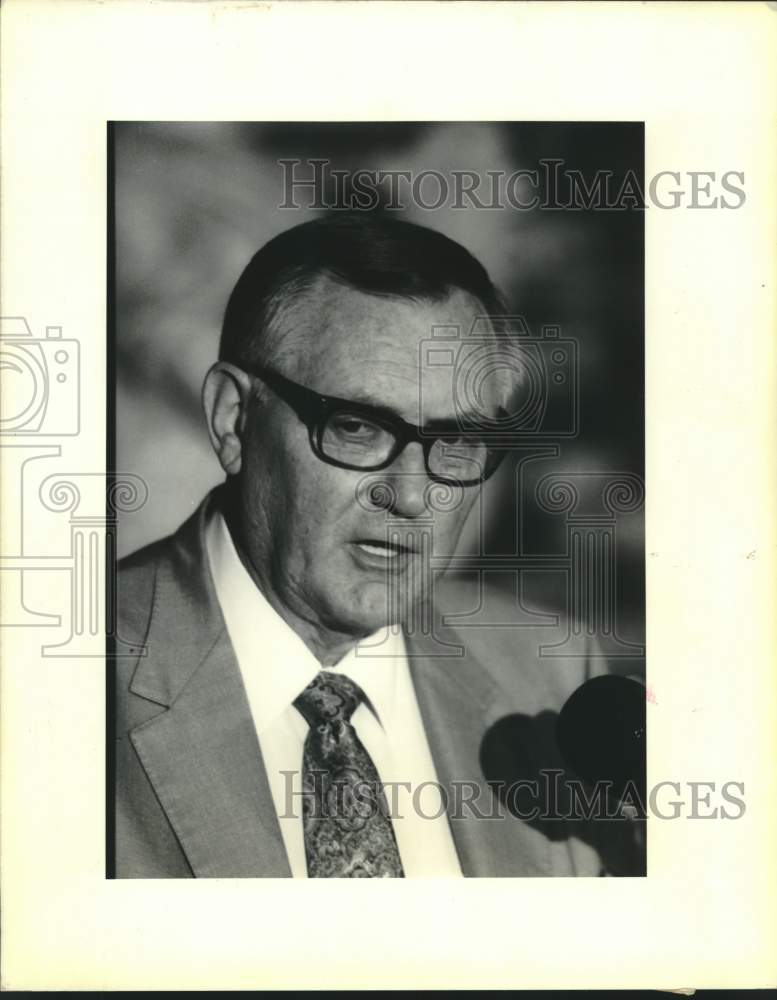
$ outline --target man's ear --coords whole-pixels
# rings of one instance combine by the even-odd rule
[[[223,469],[229,475],[235,475],[240,472],[242,461],[242,434],[244,414],[251,393],[251,379],[244,371],[226,362],[216,362],[207,373],[202,389],[202,402],[211,442]]]

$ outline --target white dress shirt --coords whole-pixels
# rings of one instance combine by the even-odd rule
[[[311,651],[262,595],[239,558],[223,516],[216,509],[206,527],[206,546],[216,593],[242,675],[292,874],[296,877],[307,877],[301,810],[302,756],[309,725],[292,703],[322,667]],[[401,630],[386,628],[353,648],[329,671],[346,675],[363,689],[378,717],[364,704],[359,705],[350,720],[384,784],[405,877],[461,876],[460,865],[438,789],[437,778],[414,691]],[[391,790],[389,783],[406,783]]]

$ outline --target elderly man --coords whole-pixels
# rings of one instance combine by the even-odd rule
[[[539,638],[533,629],[445,629],[441,614],[470,611],[479,599],[441,578],[481,487],[504,457],[499,435],[488,434],[509,411],[515,368],[493,318],[505,311],[483,267],[461,246],[430,229],[390,219],[344,213],[298,226],[272,239],[250,261],[231,295],[223,325],[219,359],[205,378],[203,400],[210,438],[227,479],[177,532],[124,560],[119,575],[120,634],[137,643],[137,657],[117,660],[116,876],[123,877],[373,877],[603,874],[606,867],[598,841],[573,822],[539,823],[502,806],[483,772],[482,749],[486,731],[512,711],[535,717],[556,711],[593,670],[586,648],[575,658],[539,661]],[[497,363],[472,400],[456,392],[462,359],[439,362],[424,346],[439,328],[466,334],[478,324]],[[531,759],[557,763],[555,750],[528,746]],[[500,596],[502,621],[517,616],[511,602]]]

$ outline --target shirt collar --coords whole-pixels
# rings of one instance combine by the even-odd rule
[[[205,526],[205,541],[216,593],[241,672],[245,676],[249,671],[251,687],[261,692],[261,697],[250,702],[255,725],[260,733],[281,715],[322,668],[319,662],[303,641],[273,608],[255,584],[239,557],[223,515],[216,508]],[[329,671],[345,674],[363,689],[384,728],[390,726],[396,701],[397,671],[407,657],[402,632],[387,626],[356,645]]]

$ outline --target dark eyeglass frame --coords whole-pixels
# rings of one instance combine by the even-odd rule
[[[389,467],[409,443],[418,442],[423,450],[426,473],[431,481],[460,486],[472,486],[480,484],[492,476],[503,460],[506,449],[489,447],[483,434],[470,434],[487,444],[492,461],[477,478],[464,479],[442,476],[430,470],[429,463],[431,450],[436,442],[452,434],[467,437],[467,432],[454,424],[443,433],[440,429],[426,429],[410,423],[391,411],[378,406],[348,400],[338,397],[324,395],[291,380],[273,369],[263,365],[242,366],[246,373],[260,379],[278,396],[292,408],[308,430],[311,447],[317,458],[330,465],[356,471],[378,471]],[[332,458],[323,451],[322,442],[327,422],[332,413],[341,409],[365,417],[393,435],[396,445],[385,461],[375,465],[355,465]]]

